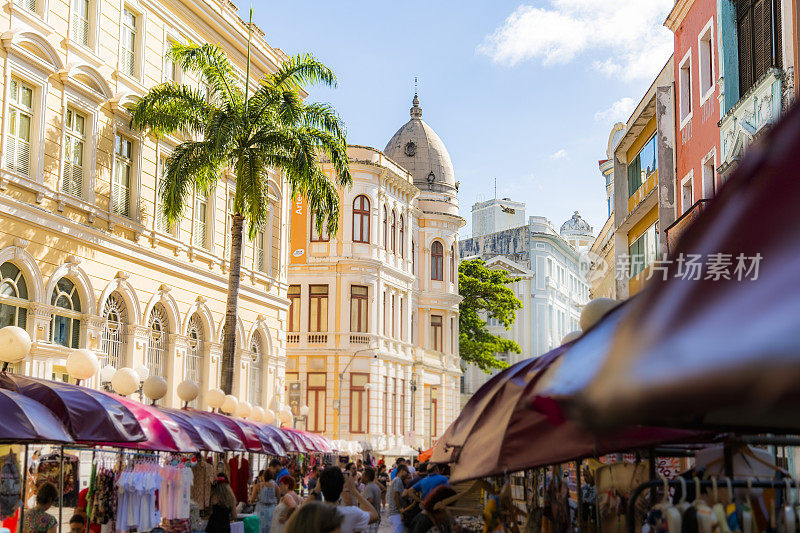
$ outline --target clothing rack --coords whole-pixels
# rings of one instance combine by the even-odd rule
[[[796,488],[800,488],[800,482],[788,479],[764,481],[749,479],[716,478],[724,480],[722,484],[708,479],[702,480],[677,479],[667,480],[663,479],[653,479],[638,486],[631,494],[628,504],[628,518],[627,523],[629,533],[635,533],[637,525],[635,518],[636,503],[638,499],[645,490],[656,488],[660,486],[678,487],[682,487],[699,484],[700,488],[713,488],[716,486],[718,489],[727,490],[729,479],[731,488],[774,488],[783,490],[791,487]]]

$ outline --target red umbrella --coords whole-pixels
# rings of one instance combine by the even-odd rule
[[[172,417],[153,406],[146,405],[130,399],[110,393],[104,393],[121,403],[136,417],[147,438],[145,441],[137,443],[113,442],[107,442],[102,444],[113,446],[159,451],[184,452],[194,452],[199,450],[191,437]]]
[[[292,430],[288,428],[276,428],[280,431],[292,442],[296,451],[302,453],[307,453],[307,445],[303,438],[300,437],[297,433]]]
[[[609,426],[644,421],[688,427],[721,427],[758,432],[794,432],[800,429],[800,334],[800,284],[796,283],[800,265],[800,184],[797,167],[800,150],[800,109],[797,105],[764,137],[752,145],[735,173],[682,236],[672,255],[665,279],[657,276],[629,308],[597,373],[581,391],[580,413],[587,422]],[[689,257],[698,257],[701,268],[696,280],[685,263]]]
[[[25,396],[9,390],[0,389],[0,410],[3,414],[0,426],[0,442],[7,442],[20,443],[24,442],[45,443],[72,443],[72,439],[64,426],[51,411],[41,404]]]
[[[75,440],[88,443],[103,442],[137,442],[145,440],[145,434],[133,413],[118,399],[99,391],[63,382],[47,380],[14,374],[0,373],[0,388],[14,391],[42,404],[64,425]]]
[[[437,443],[433,453],[435,462],[441,462],[443,457],[454,463],[451,469],[451,481],[455,482],[612,453],[644,448],[666,443],[706,438],[707,435],[689,431],[642,427],[631,427],[613,433],[597,435],[562,417],[557,402],[537,395],[531,402],[531,391],[550,368],[554,368],[570,347],[565,345],[539,358],[522,362],[502,372],[475,394],[476,398],[465,419],[460,416]],[[484,407],[482,411],[473,408],[476,404]]]
[[[306,436],[317,444],[319,453],[334,453],[335,449],[331,441],[330,441],[325,437],[319,434],[313,433],[314,432],[302,431]]]

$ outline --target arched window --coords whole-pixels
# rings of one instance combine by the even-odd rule
[[[431,246],[431,280],[443,281],[443,247],[441,241],[434,241]]]
[[[23,274],[13,263],[5,262],[0,267],[0,327],[11,325],[17,326],[26,329],[27,319],[27,309],[25,306],[28,299],[27,283]]]
[[[263,361],[263,350],[260,332],[255,330],[251,344],[252,360],[249,369],[249,392],[248,390],[249,401],[253,406],[261,405],[262,401]]]
[[[316,214],[312,214],[310,218],[311,224],[311,242],[326,242],[330,240],[330,238],[327,232],[327,221],[323,221],[323,225],[320,230],[317,228],[318,218],[319,218]]]
[[[62,278],[57,283],[51,297],[51,305],[58,308],[53,314],[51,326],[52,342],[59,345],[75,349],[79,348],[80,336],[80,321],[81,303],[77,288],[72,281],[67,278]]]
[[[365,195],[359,195],[354,199],[353,208],[353,241],[360,243],[370,243],[370,201]]]
[[[188,349],[186,354],[185,365],[184,379],[195,381],[200,387],[202,378],[204,329],[199,316],[195,312],[190,319],[187,328],[187,339]],[[192,407],[198,407],[198,400],[196,399],[188,405]]]
[[[383,241],[384,247],[388,252],[389,248],[389,244],[388,221],[388,210],[385,204],[383,207]]]
[[[404,258],[404,238],[405,234],[404,225],[404,218],[401,213],[399,220],[399,250],[401,258]]]
[[[391,214],[391,249],[392,253],[396,253],[396,225],[397,227],[396,218],[396,214],[394,209]]]
[[[102,341],[102,350],[106,355],[104,365],[107,364],[117,368],[123,366],[123,361],[125,350],[126,335],[127,313],[124,301],[118,292],[113,292],[108,298],[104,304],[103,315],[105,322]]]
[[[158,303],[153,308],[150,314],[148,325],[149,330],[147,356],[147,365],[150,375],[157,375],[166,378],[166,355],[169,332],[169,323],[167,317],[166,311],[162,304]]]
[[[456,255],[455,244],[451,245],[450,258],[450,283],[457,283],[455,264],[455,259]]]

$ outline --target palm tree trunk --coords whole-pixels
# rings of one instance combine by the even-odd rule
[[[223,343],[221,387],[226,394],[231,394],[232,390],[235,364],[235,357],[237,341],[236,337],[238,310],[238,304],[241,276],[241,265],[243,246],[244,217],[236,212],[232,217],[229,281]]]

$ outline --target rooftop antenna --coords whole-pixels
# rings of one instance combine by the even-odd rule
[[[494,196],[495,202],[497,199],[497,180],[495,176],[494,181]]]
[[[419,94],[418,93],[418,79],[415,75],[414,81],[415,87],[415,95]]]

